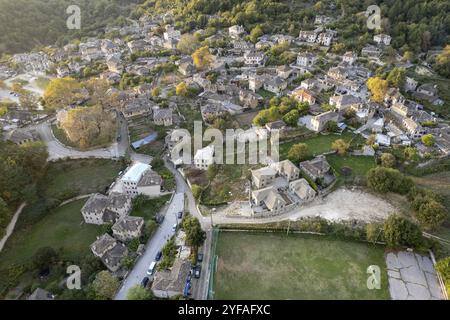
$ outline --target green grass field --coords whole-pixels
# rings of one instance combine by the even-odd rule
[[[311,157],[328,152],[332,151],[331,145],[334,141],[339,139],[343,139],[348,143],[357,137],[351,132],[346,131],[340,135],[336,134],[323,135],[319,135],[315,137],[306,139],[307,140],[300,139],[280,144],[280,159],[282,160],[287,159],[288,152],[292,145],[300,143],[305,143],[308,147],[309,152],[309,156]]]
[[[109,186],[113,182],[117,175],[123,168],[122,163],[117,161],[98,159],[85,159],[81,160],[72,160],[61,162],[51,163],[49,167],[43,183],[44,189],[44,194],[46,198],[57,198],[66,193],[71,193],[77,195],[87,194],[97,192],[104,192],[105,188]]]
[[[96,240],[96,236],[101,235],[101,227],[81,223],[83,219],[80,211],[86,200],[87,199],[76,201],[56,209],[51,212],[38,222],[30,226],[16,231],[8,241],[4,249],[0,255],[0,270],[14,264],[20,264],[28,262],[39,248],[49,246],[55,249],[62,249],[62,255],[67,259],[81,257],[89,253],[89,245]]]
[[[220,232],[216,252],[218,257],[217,268],[214,278],[214,298],[238,300],[243,299],[357,299],[389,299],[386,268],[384,257],[384,248],[361,243],[308,236],[276,234]],[[371,265],[379,265],[382,271],[382,288],[378,290],[369,290],[366,285],[368,276],[366,269]]]
[[[327,160],[332,167],[337,173],[338,177],[344,180],[352,181],[356,178],[364,179],[368,171],[373,168],[376,167],[376,163],[374,157],[366,156],[350,156],[352,155],[340,156],[335,154],[327,156]],[[348,168],[352,170],[345,175],[343,168]]]
[[[142,217],[147,221],[153,219],[155,216],[170,199],[172,195],[167,195],[158,198],[148,199],[146,200],[140,205],[133,204],[133,209],[131,213],[129,214],[132,216]]]

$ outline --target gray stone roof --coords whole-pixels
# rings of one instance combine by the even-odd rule
[[[160,271],[155,274],[152,289],[153,290],[169,291],[178,292],[182,294],[184,291],[186,280],[190,272],[191,265],[189,261],[185,261],[180,259],[176,259],[173,265],[171,270],[166,270]]]
[[[138,186],[148,186],[161,185],[162,183],[162,179],[160,175],[154,171],[152,170],[147,170],[142,176],[138,184]]]
[[[126,216],[121,218],[112,226],[112,229],[115,234],[116,233],[135,232],[140,230],[144,224],[144,220],[142,217]]]
[[[115,246],[110,250],[106,252],[104,256],[101,259],[104,264],[111,270],[114,271],[120,263],[122,259],[128,255],[128,251],[127,247],[123,244],[118,242],[116,242]]]
[[[24,142],[22,141],[30,140],[34,140],[34,135],[29,131],[22,130],[18,129],[10,131],[6,136],[6,139],[13,142],[17,144]]]
[[[84,205],[82,209],[80,210],[83,212],[94,212],[98,213],[104,211],[107,206],[109,200],[107,196],[98,193],[91,196]]]
[[[131,199],[128,195],[116,193],[111,193],[107,201],[107,208],[110,209],[115,210],[124,208],[130,205],[131,205]]]
[[[95,242],[91,244],[91,250],[94,254],[95,255],[99,257],[103,257],[108,250],[109,250],[116,245],[117,241],[112,237],[109,234],[105,233],[105,234],[99,237]]]
[[[170,109],[158,109],[154,111],[154,119],[155,121],[167,119],[172,119],[172,110]]]

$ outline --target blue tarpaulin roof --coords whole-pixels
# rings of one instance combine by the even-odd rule
[[[152,142],[155,141],[158,135],[157,132],[154,132],[142,139],[132,143],[131,146],[132,144],[133,149],[138,149],[143,146]]]

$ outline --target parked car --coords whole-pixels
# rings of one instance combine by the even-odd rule
[[[155,257],[155,261],[159,261],[160,260],[162,256],[162,252],[160,251],[158,251]]]
[[[147,271],[148,276],[149,275],[152,275],[154,273],[156,266],[157,262],[155,261],[153,261],[150,265]]]
[[[175,232],[176,232],[177,228],[177,224],[174,224],[172,227],[172,231]]]
[[[199,277],[200,279],[201,271],[201,267],[202,266],[198,265],[194,268],[194,277],[198,279]]]
[[[149,277],[144,277],[141,283],[141,286],[145,288],[146,288],[150,280]]]
[[[203,260],[203,256],[204,257],[203,253],[199,253],[197,257],[197,261],[200,262],[204,261]]]
[[[179,211],[181,212],[178,212],[177,217],[178,219],[182,219],[183,216],[183,212]]]

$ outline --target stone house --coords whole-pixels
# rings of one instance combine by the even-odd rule
[[[214,145],[210,145],[206,147],[198,150],[197,151],[194,157],[194,166],[198,169],[203,170],[207,170],[211,164],[212,165],[214,162]]]
[[[273,78],[268,80],[264,83],[264,89],[268,91],[278,95],[282,93],[287,87],[287,82],[281,78],[277,76]]]
[[[251,171],[252,177],[252,182],[254,186],[258,189],[264,188],[274,182],[277,172],[276,170],[270,167],[264,167],[259,169],[253,170]]]
[[[159,108],[154,110],[153,116],[153,120],[156,125],[167,126],[171,126],[173,123],[173,113],[171,109],[159,109]]]
[[[289,190],[298,197],[301,201],[306,202],[310,201],[314,199],[316,195],[316,191],[312,188],[306,180],[302,178],[294,181],[290,182],[289,186]]]
[[[331,121],[337,122],[339,118],[339,114],[333,111],[329,111],[320,114],[311,118],[311,124],[310,122],[311,127],[310,129],[316,132],[320,132],[324,130],[326,126],[327,123]]]
[[[103,263],[111,272],[115,272],[119,270],[121,263],[122,259],[128,256],[128,251],[127,247],[123,244],[115,240],[114,238],[107,234],[101,236],[90,246],[91,250],[96,257],[100,258]]]
[[[118,220],[112,227],[113,236],[120,241],[125,242],[137,238],[141,236],[144,225],[144,219],[141,217],[128,216],[124,216]]]
[[[311,105],[315,104],[316,100],[312,92],[306,89],[301,88],[297,88],[292,92],[292,96],[297,100],[300,102],[306,102],[310,104]]]
[[[314,181],[316,181],[322,179],[330,172],[331,168],[325,157],[326,156],[321,155],[311,160],[301,162],[300,164],[300,168],[308,177]]]

